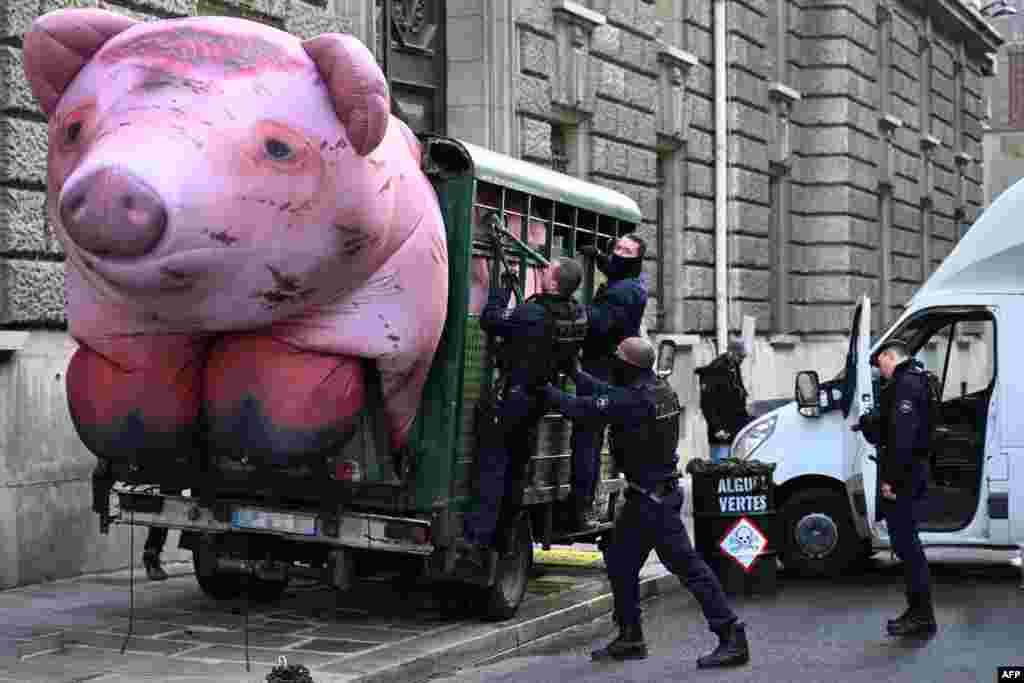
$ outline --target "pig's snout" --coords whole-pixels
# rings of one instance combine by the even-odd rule
[[[60,214],[63,225],[72,240],[83,249],[100,256],[135,257],[145,255],[155,247],[166,229],[167,211],[159,196],[145,182],[126,171],[114,168],[103,168],[77,180],[73,186],[66,189],[60,201]]]

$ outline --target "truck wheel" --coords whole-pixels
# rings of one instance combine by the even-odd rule
[[[847,500],[842,495],[827,489],[809,489],[796,492],[783,506],[780,514],[782,536],[779,550],[784,566],[804,576],[835,577],[848,570],[855,568],[863,554],[863,541],[858,535],[852,521]]]
[[[514,541],[507,553],[499,555],[495,583],[484,590],[484,616],[486,620],[499,621],[508,619],[514,616],[525,595],[533,560],[533,541],[528,522],[524,518],[518,526]]]
[[[287,581],[265,581],[252,576],[214,570],[206,570],[198,553],[193,553],[193,561],[197,582],[204,594],[213,599],[220,601],[234,600],[248,593],[248,598],[256,602],[272,602],[280,598],[287,586]]]

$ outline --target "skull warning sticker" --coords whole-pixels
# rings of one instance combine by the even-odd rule
[[[759,556],[763,554],[768,544],[767,538],[755,523],[744,516],[724,535],[719,544],[722,551],[738,563],[748,573]]]

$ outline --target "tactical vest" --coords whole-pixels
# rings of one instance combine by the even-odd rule
[[[543,337],[524,337],[506,341],[501,353],[507,369],[518,368],[529,385],[537,385],[554,380],[559,372],[570,372],[586,336],[587,328],[586,309],[570,298],[546,294],[536,294],[526,301],[541,306],[545,312],[545,333]]]
[[[658,378],[643,389],[652,392],[655,405],[655,414],[652,418],[631,426],[614,430],[614,448],[626,461],[618,464],[620,469],[624,470],[629,478],[631,472],[639,472],[644,469],[661,467],[665,465],[674,465],[677,459],[676,451],[680,433],[680,417],[681,411],[678,395],[665,380]]]

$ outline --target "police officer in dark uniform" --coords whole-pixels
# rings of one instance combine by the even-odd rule
[[[930,388],[927,373],[910,357],[906,343],[895,338],[882,344],[871,359],[886,384],[881,393],[878,411],[861,417],[854,430],[860,430],[868,441],[878,446],[879,479],[880,489],[879,512],[886,520],[893,549],[903,563],[908,609],[898,618],[887,623],[889,635],[900,636],[931,634],[937,629],[931,595],[929,568],[918,534],[917,524],[927,486],[931,419]]]
[[[642,659],[648,655],[640,620],[639,595],[639,573],[652,548],[656,550],[663,564],[676,574],[698,600],[711,630],[718,635],[720,643],[714,652],[698,659],[698,667],[705,668],[745,664],[750,659],[745,629],[727,603],[720,582],[692,546],[681,518],[682,494],[678,486],[677,459],[680,408],[677,395],[668,384],[654,374],[655,351],[649,342],[637,336],[622,340],[616,351],[611,383],[605,383],[582,371],[575,372],[576,387],[586,389],[588,395],[573,397],[550,386],[545,387],[546,399],[573,420],[603,418],[610,422],[628,484],[625,503],[616,520],[611,544],[605,555],[615,601],[615,616],[620,628],[619,636],[607,646],[593,653],[593,659]]]
[[[582,355],[582,366],[587,373],[603,381],[610,381],[615,350],[623,339],[639,335],[647,298],[646,287],[641,279],[642,263],[646,248],[645,240],[632,233],[620,237],[616,242],[611,255],[602,254],[590,244],[581,248],[581,254],[595,259],[597,268],[607,277],[607,282],[598,289],[588,310],[589,327]],[[594,523],[587,520],[585,515],[592,507],[600,466],[600,453],[606,421],[598,420],[574,423],[571,439],[572,454],[573,527],[580,532],[594,527]]]
[[[492,290],[480,318],[481,328],[489,334],[503,339],[497,353],[502,380],[497,390],[493,424],[478,426],[482,442],[479,452],[479,507],[465,517],[465,540],[471,546],[482,547],[492,545],[503,503],[508,507],[518,506],[522,492],[522,474],[528,454],[528,433],[543,415],[544,405],[539,389],[555,379],[560,368],[571,371],[586,333],[586,309],[571,298],[582,278],[582,267],[572,259],[558,258],[543,271],[540,292],[512,310],[508,308],[512,281],[503,274],[504,288]]]
[[[727,455],[732,441],[742,428],[752,420],[747,408],[748,394],[743,383],[740,367],[746,355],[745,345],[739,340],[730,342],[727,351],[716,358],[710,363],[695,370],[699,378],[700,394],[700,407],[708,427],[708,438],[712,462],[719,462]]]
[[[150,527],[144,546],[143,563],[148,579],[152,581],[163,581],[167,579],[168,575],[162,566],[160,555],[165,544],[168,533],[168,529],[164,527]]]

